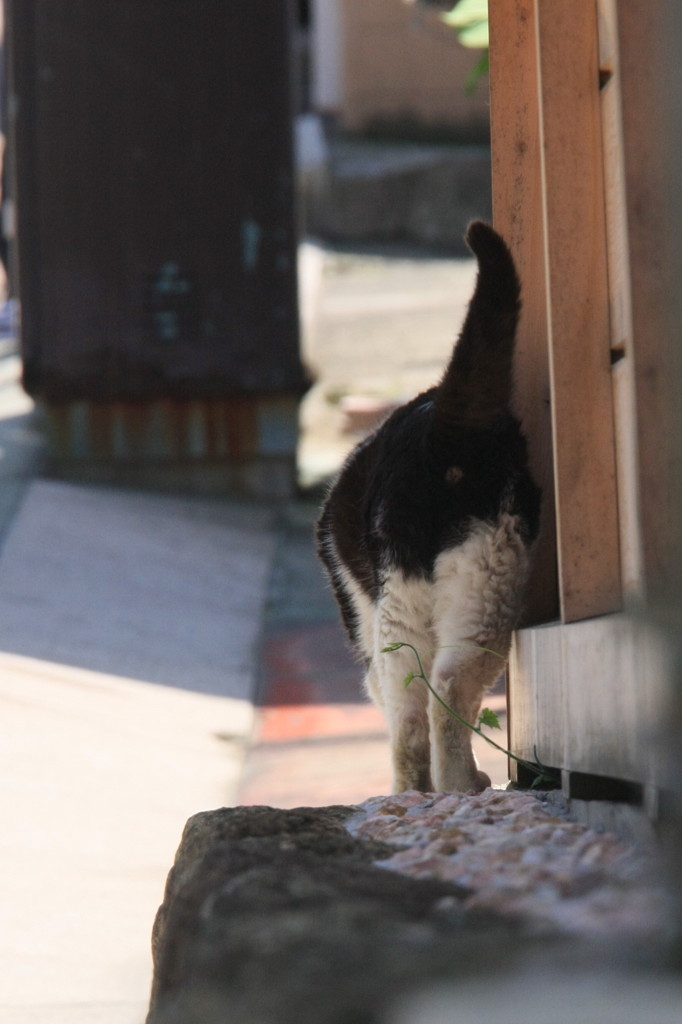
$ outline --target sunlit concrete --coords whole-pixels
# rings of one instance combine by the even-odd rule
[[[185,821],[194,811],[234,803],[252,726],[258,643],[275,541],[272,512],[257,506],[105,491],[40,480],[29,484],[19,511],[8,528],[0,561],[0,788],[3,822],[0,837],[2,927],[0,931],[0,1018],[8,1023],[138,1024],[144,1017],[151,971],[150,928]]]

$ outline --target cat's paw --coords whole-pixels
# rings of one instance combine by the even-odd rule
[[[490,777],[484,771],[478,770],[476,772],[476,780],[471,788],[471,792],[475,793],[479,793],[492,785]]]

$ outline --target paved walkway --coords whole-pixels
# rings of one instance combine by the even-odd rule
[[[0,1019],[8,1024],[139,1024],[144,1018],[150,975],[150,927],[185,819],[195,811],[238,802],[287,806],[355,802],[389,789],[388,753],[383,718],[359,694],[359,670],[347,653],[332,599],[323,584],[310,539],[317,502],[302,500],[280,509],[246,502],[169,497],[78,486],[45,479],[43,439],[30,403],[17,384],[18,360],[7,345],[0,355],[0,781],[4,826],[0,836]],[[342,432],[342,395],[403,396],[431,382],[447,356],[473,277],[471,262],[326,255],[310,246],[305,275],[306,353],[320,379],[305,405],[302,473],[313,483],[335,466],[355,438]],[[499,758],[484,765],[497,781],[504,781],[505,763]]]
[[[7,536],[0,563],[0,766],[4,823],[0,841],[0,873],[3,883],[0,941],[0,1019],[12,1024],[33,1020],[133,1024],[142,1020],[149,987],[149,931],[185,818],[196,810],[234,802],[253,723],[253,699],[262,616],[276,537],[275,516],[267,509],[104,491],[40,480],[31,483]]]

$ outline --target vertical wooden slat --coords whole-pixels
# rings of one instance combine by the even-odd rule
[[[621,88],[621,63],[619,57],[616,0],[597,0],[598,17],[601,109],[610,315],[610,335],[618,492],[622,597],[641,597],[643,586],[642,539],[639,511],[640,499],[639,493],[633,340],[625,181],[624,177]]]
[[[620,83],[621,71],[618,48],[618,36],[615,0],[597,0],[601,119],[604,174],[604,195],[607,237],[611,348],[616,356],[630,354],[632,336],[630,290],[624,172]]]
[[[670,182],[664,154],[670,146],[670,126],[661,71],[666,42],[662,27],[668,18],[653,17],[649,0],[620,0],[617,4],[623,112],[623,154],[626,184],[633,327],[643,557],[645,584],[650,593],[678,585],[679,563],[675,556],[676,520],[679,514],[674,492],[674,433],[670,427],[679,398],[675,393],[675,377],[670,371],[675,362],[671,344],[680,330],[672,314],[671,298],[680,288],[671,271],[671,211],[679,202],[679,195],[670,195]]]
[[[537,0],[541,84],[541,125],[543,144],[546,248],[550,310],[550,353],[561,612],[564,623],[615,611],[620,607],[619,539],[610,356],[609,311],[599,86],[599,58],[595,0]]]
[[[550,621],[558,616],[556,541],[548,349],[548,324],[540,140],[539,86],[535,3],[531,0],[497,0],[489,6],[490,30],[490,68],[493,204],[495,225],[511,245],[523,286],[523,308],[516,348],[516,384],[515,405],[529,443],[529,453],[532,473],[543,493],[542,530],[529,587],[524,625]]]

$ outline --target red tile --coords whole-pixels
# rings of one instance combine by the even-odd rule
[[[378,709],[369,704],[293,704],[273,707],[269,706],[259,710],[256,732],[256,742],[287,742],[309,738],[324,737],[351,737],[361,735],[385,734],[385,719]]]

